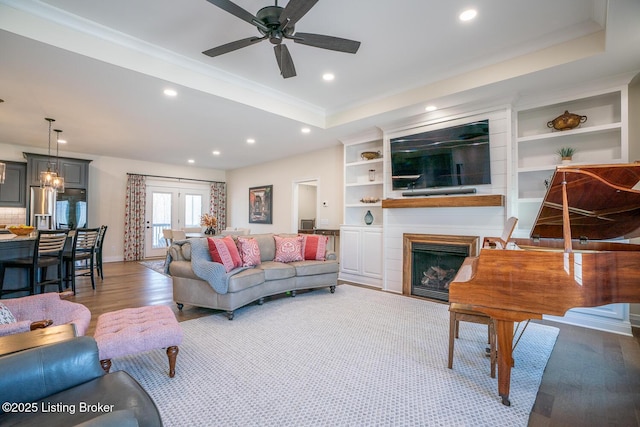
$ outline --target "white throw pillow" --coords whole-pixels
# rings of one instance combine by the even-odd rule
[[[17,322],[15,318],[6,305],[0,302],[0,324],[6,324],[15,323]]]

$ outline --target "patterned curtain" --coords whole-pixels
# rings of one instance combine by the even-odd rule
[[[217,218],[217,230],[220,231],[225,229],[227,225],[226,198],[227,200],[226,191],[226,183],[222,182],[211,183],[210,190],[210,202],[209,213]]]
[[[129,261],[140,260],[144,259],[145,253],[145,249],[144,245],[145,239],[145,213],[146,191],[146,177],[142,175],[128,175],[125,205],[124,244],[124,260]]]

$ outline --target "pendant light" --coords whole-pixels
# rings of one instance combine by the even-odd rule
[[[54,188],[59,192],[65,192],[65,184],[64,177],[62,177],[60,171],[59,154],[60,134],[63,130],[55,129],[56,135],[56,166],[55,171],[57,175],[54,179],[53,184]]]
[[[56,120],[48,117],[44,119],[49,122],[48,141],[48,154],[47,171],[42,171],[40,174],[40,188],[52,188],[54,183],[54,178],[57,178],[57,173],[51,171],[51,131],[52,123]]]

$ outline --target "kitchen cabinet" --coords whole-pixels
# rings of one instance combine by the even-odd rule
[[[26,172],[27,168],[26,163],[19,162],[1,161],[6,164],[5,180],[4,184],[0,184],[0,207],[17,207],[22,208],[26,207],[26,197],[27,193],[26,188]]]
[[[48,169],[55,170],[57,165],[60,173],[65,180],[65,188],[88,189],[89,173],[89,166],[90,160],[61,157],[57,158],[55,156],[49,157],[49,156],[30,153],[23,153],[27,161],[27,178],[29,186],[40,186],[40,173]]]

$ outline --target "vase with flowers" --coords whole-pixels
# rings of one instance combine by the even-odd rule
[[[206,227],[205,231],[203,232],[206,234],[211,235],[215,234],[215,228],[217,225],[217,218],[210,214],[206,213],[201,215],[201,226]]]

